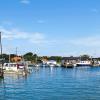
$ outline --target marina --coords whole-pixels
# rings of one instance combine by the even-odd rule
[[[100,0],[0,0],[0,100],[100,100],[100,27]]]
[[[84,67],[79,67],[72,69],[67,69],[60,67],[39,67],[39,69],[33,68],[33,72],[32,73],[28,75],[23,77],[24,76],[13,74],[5,74],[4,80],[0,80],[0,100],[22,100],[24,96],[24,100],[56,100],[54,99],[61,100],[93,100],[99,100],[100,98],[100,87],[99,89],[100,83],[100,67],[96,67],[92,68],[87,66]]]
[[[80,59],[80,57],[65,57],[59,60],[59,63],[55,58],[57,57],[53,57],[53,59],[48,59],[40,58],[37,56],[35,56],[35,62],[32,61],[32,56],[30,56],[30,61],[29,61],[25,58],[27,58],[27,55],[29,60],[29,55],[34,55],[31,53],[26,53],[23,58],[20,56],[21,59],[19,61],[19,56],[17,57],[16,55],[12,58],[16,58],[14,62],[14,60],[12,62],[10,59],[8,63],[4,61],[3,59],[4,63],[1,62],[0,81],[0,100],[22,100],[24,96],[24,100],[56,100],[54,99],[61,100],[79,100],[77,99],[84,100],[88,100],[93,98],[95,100],[99,100],[100,98],[99,94],[100,92],[99,84],[100,78],[100,71],[99,58],[91,59],[92,58],[86,59],[88,58],[84,57]],[[97,63],[97,67],[96,65]]]

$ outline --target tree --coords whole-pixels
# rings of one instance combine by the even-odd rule
[[[9,55],[5,54],[1,54],[3,55],[0,55],[0,59],[4,60],[2,61],[5,62],[9,62]]]
[[[37,54],[33,54],[32,52],[29,52],[23,55],[23,56],[26,61],[36,62],[35,63],[37,62],[37,58],[38,58]]]
[[[50,59],[48,60],[54,60],[58,62],[59,64],[61,62],[62,58],[61,56],[52,56],[48,58]]]
[[[80,56],[82,60],[89,60],[90,58],[90,56],[86,54]]]

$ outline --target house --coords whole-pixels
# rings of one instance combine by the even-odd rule
[[[18,62],[22,61],[22,57],[20,56],[16,56],[10,59],[12,60],[10,61],[14,62]]]
[[[80,57],[75,57],[72,56],[68,57],[63,57],[62,59],[62,63],[66,63],[64,62],[69,63],[73,63],[73,64],[80,61]]]

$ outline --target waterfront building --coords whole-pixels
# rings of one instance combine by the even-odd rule
[[[76,57],[71,56],[69,57],[63,57],[62,60],[62,66],[68,67],[69,66],[91,66],[92,65],[92,61],[91,58],[90,58],[86,56]]]
[[[11,60],[13,62],[18,62],[22,61],[22,57],[20,56],[14,56],[16,57],[12,57]]]

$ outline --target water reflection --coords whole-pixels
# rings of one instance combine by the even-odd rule
[[[6,88],[5,84],[4,79],[0,79],[0,100],[6,100],[6,96],[5,98],[6,94]]]

